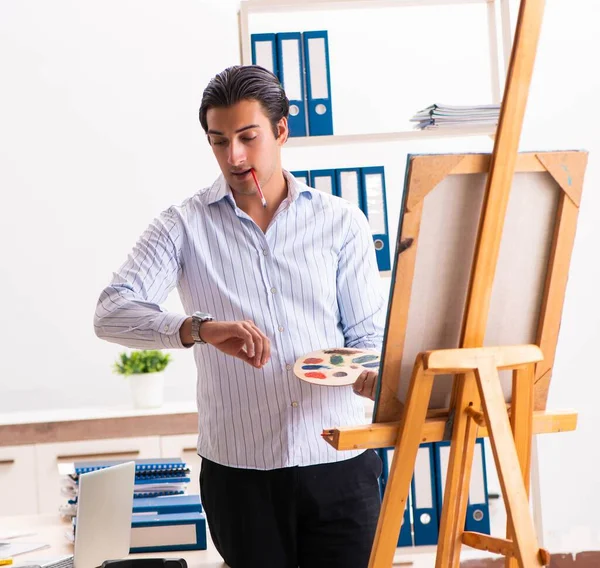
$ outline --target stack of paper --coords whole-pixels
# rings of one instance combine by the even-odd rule
[[[9,558],[34,551],[50,548],[50,544],[36,542],[38,543],[15,541],[9,542],[0,542],[0,558]]]
[[[469,106],[460,106],[440,105],[434,104],[418,112],[411,118],[411,122],[416,122],[415,128],[423,130],[449,127],[453,128],[465,126],[488,126],[492,127],[498,124],[500,109],[500,105],[496,104]]]
[[[158,458],[156,459],[141,459],[135,460],[136,466],[134,493],[134,498],[142,498],[173,495],[182,495],[186,493],[190,478],[190,470],[185,462],[178,458],[164,459]],[[60,507],[60,514],[65,517],[72,517],[76,515],[77,509],[78,484],[79,476],[88,472],[125,462],[125,460],[117,461],[99,461],[79,462],[64,464],[59,464],[59,472],[61,476],[61,493],[67,498],[67,502]]]

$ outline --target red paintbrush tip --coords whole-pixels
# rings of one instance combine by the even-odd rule
[[[263,207],[267,208],[267,203],[258,180],[254,169],[253,168],[250,170],[253,178],[262,203]]]

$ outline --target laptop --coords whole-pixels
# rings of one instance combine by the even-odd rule
[[[79,483],[77,517],[73,555],[65,555],[53,559],[37,560],[26,560],[16,566],[22,567],[57,568],[97,568],[106,560],[123,558],[129,554],[135,475],[135,462],[132,461],[79,475]]]

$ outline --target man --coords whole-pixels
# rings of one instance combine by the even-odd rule
[[[323,428],[364,423],[363,396],[374,397],[375,373],[362,374],[352,387],[325,387],[299,381],[292,372],[295,359],[311,351],[331,347],[381,348],[385,313],[373,244],[367,220],[356,206],[301,184],[281,168],[281,148],[287,139],[289,102],[275,75],[258,66],[235,66],[214,77],[204,91],[199,118],[223,175],[210,187],[162,213],[147,229],[109,286],[101,294],[94,319],[97,336],[135,349],[195,347],[199,423],[198,454],[203,458],[200,478],[202,499],[214,544],[230,567],[366,568],[380,508],[378,481],[382,464],[374,451],[337,452],[319,437]],[[167,312],[159,306],[176,285],[187,316]],[[256,174],[267,206],[262,201],[252,174]]]

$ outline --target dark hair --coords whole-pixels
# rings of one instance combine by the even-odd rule
[[[236,65],[226,69],[214,77],[208,84],[203,93],[199,114],[200,123],[206,133],[208,129],[207,113],[210,108],[229,107],[243,100],[255,100],[259,102],[270,121],[275,137],[278,137],[278,122],[289,114],[289,101],[282,86],[276,76],[265,68],[255,65],[242,66]]]

